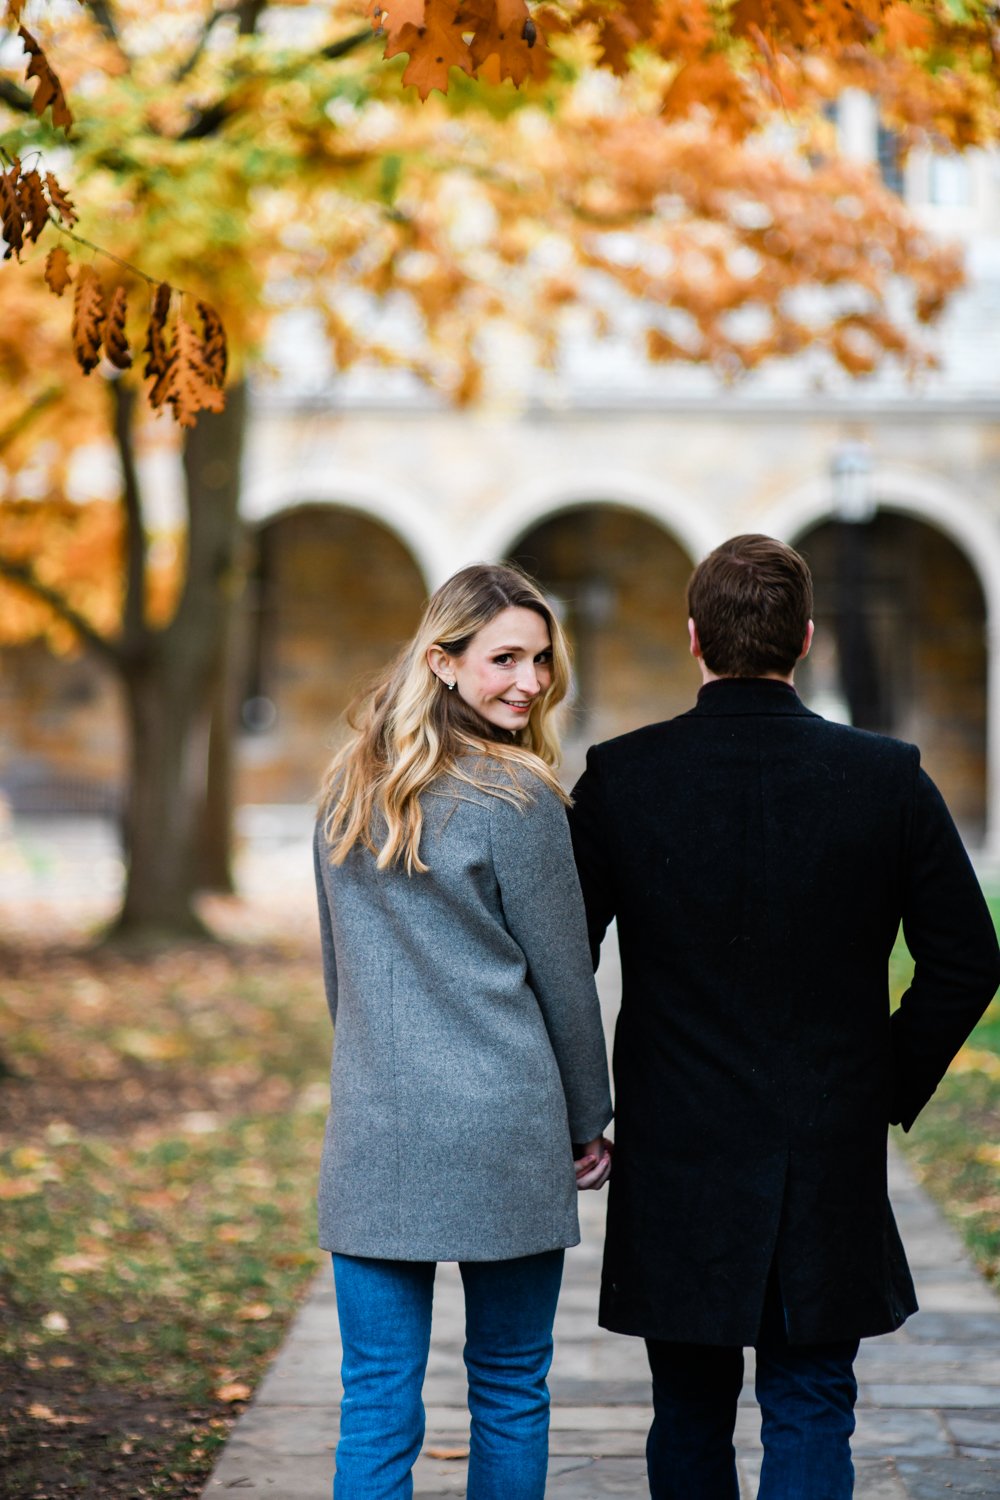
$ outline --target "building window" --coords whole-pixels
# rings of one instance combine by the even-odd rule
[[[877,162],[882,181],[889,190],[898,196],[904,196],[905,178],[898,135],[880,122],[877,127],[876,150]]]
[[[965,208],[972,205],[972,177],[968,160],[958,155],[934,155],[930,161],[928,198],[932,205],[945,208]]]

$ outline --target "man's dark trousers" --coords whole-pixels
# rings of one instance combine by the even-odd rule
[[[758,1500],[851,1500],[854,1476],[850,1450],[857,1386],[853,1371],[859,1341],[795,1346],[788,1345],[776,1280],[769,1281],[761,1330],[757,1340],[755,1392],[760,1409],[762,1437],[765,1447]],[[684,1344],[648,1339],[646,1344],[653,1380],[653,1421],[646,1448],[650,1496],[658,1500],[740,1500],[733,1437],[744,1372],[743,1348]]]

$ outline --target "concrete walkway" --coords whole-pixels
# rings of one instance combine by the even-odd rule
[[[860,1393],[855,1446],[858,1500],[963,1500],[967,1497],[1000,1497],[1000,1303],[967,1261],[959,1243],[897,1156],[892,1158],[892,1200],[917,1283],[921,1311],[897,1334],[864,1342],[858,1366]],[[643,1452],[649,1418],[647,1373],[642,1342],[606,1333],[595,1326],[605,1195],[583,1194],[584,1242],[568,1253],[565,1283],[556,1325],[556,1351],[550,1384],[553,1402],[548,1495],[570,1500],[647,1496]],[[205,1492],[207,1499],[251,1491],[280,1500],[329,1500],[339,1401],[339,1348],[332,1278],[325,1266],[251,1406],[238,1423]],[[425,1389],[427,1440],[416,1469],[415,1495],[423,1499],[464,1495],[466,1464],[457,1456],[469,1442],[462,1357],[463,1327],[461,1284],[455,1265],[441,1265],[438,1271],[431,1352]],[[736,1434],[745,1497],[755,1496],[760,1457],[752,1383],[744,1390]]]

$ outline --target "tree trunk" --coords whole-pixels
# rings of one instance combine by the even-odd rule
[[[197,863],[196,876],[199,889],[226,894],[232,893],[235,888],[232,872],[235,756],[234,751],[234,731],[236,684],[233,679],[231,646],[227,646],[223,656],[221,680],[213,685],[211,718],[209,732],[205,795],[197,836]]]
[[[113,930],[115,936],[156,937],[205,935],[193,904],[195,889],[195,842],[206,777],[210,702],[204,680],[199,686],[159,651],[153,658],[127,667],[123,680],[130,737],[130,763],[124,829],[127,876],[123,906]]]
[[[112,934],[131,938],[187,936],[204,932],[193,903],[201,883],[199,844],[206,817],[211,716],[216,689],[225,679],[233,610],[242,588],[241,535],[238,506],[246,406],[244,385],[231,386],[223,414],[202,413],[186,444],[184,458],[188,512],[188,552],[185,584],[174,619],[164,631],[146,637],[145,647],[124,658],[122,674],[131,739],[130,772],[124,827],[127,873],[124,903]],[[220,798],[212,810],[228,839],[229,811]]]

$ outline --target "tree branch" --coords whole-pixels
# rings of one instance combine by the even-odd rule
[[[377,39],[375,31],[370,26],[361,31],[353,33],[321,49],[318,55],[324,60],[335,60],[350,53],[366,42],[373,42]]]
[[[12,80],[5,78],[0,78],[0,100],[11,108],[22,113],[32,113],[32,96]]]
[[[208,18],[192,49],[187,58],[179,67],[174,75],[174,82],[181,82],[195,67],[201,58],[206,44],[214,28],[219,22],[232,17],[233,12],[229,9],[216,9]]]
[[[137,392],[120,377],[109,381],[113,412],[114,434],[122,472],[123,488],[122,498],[126,516],[126,562],[125,595],[122,624],[122,642],[126,654],[133,654],[146,642],[147,632],[145,610],[147,559],[147,547],[141,507],[141,493],[135,457],[133,423]]]
[[[239,105],[233,103],[233,95],[226,95],[199,111],[177,138],[181,141],[203,139],[217,133],[231,115],[238,111]],[[347,55],[362,45],[375,41],[375,33],[369,26],[363,30],[353,33],[299,60],[293,65],[275,72],[274,77],[294,76],[304,64],[314,60],[332,61]]]
[[[83,640],[108,662],[116,667],[121,666],[121,653],[115,644],[99,632],[56,590],[51,588],[38,578],[30,564],[16,561],[0,554],[0,576],[25,589],[37,599],[44,603],[62,620],[71,626]]]
[[[105,37],[121,49],[121,42],[114,19],[106,0],[85,0],[86,7],[92,15]]]
[[[37,396],[15,417],[4,428],[0,429],[0,454],[45,410],[56,400],[63,395],[64,389],[63,385],[50,385]]]

